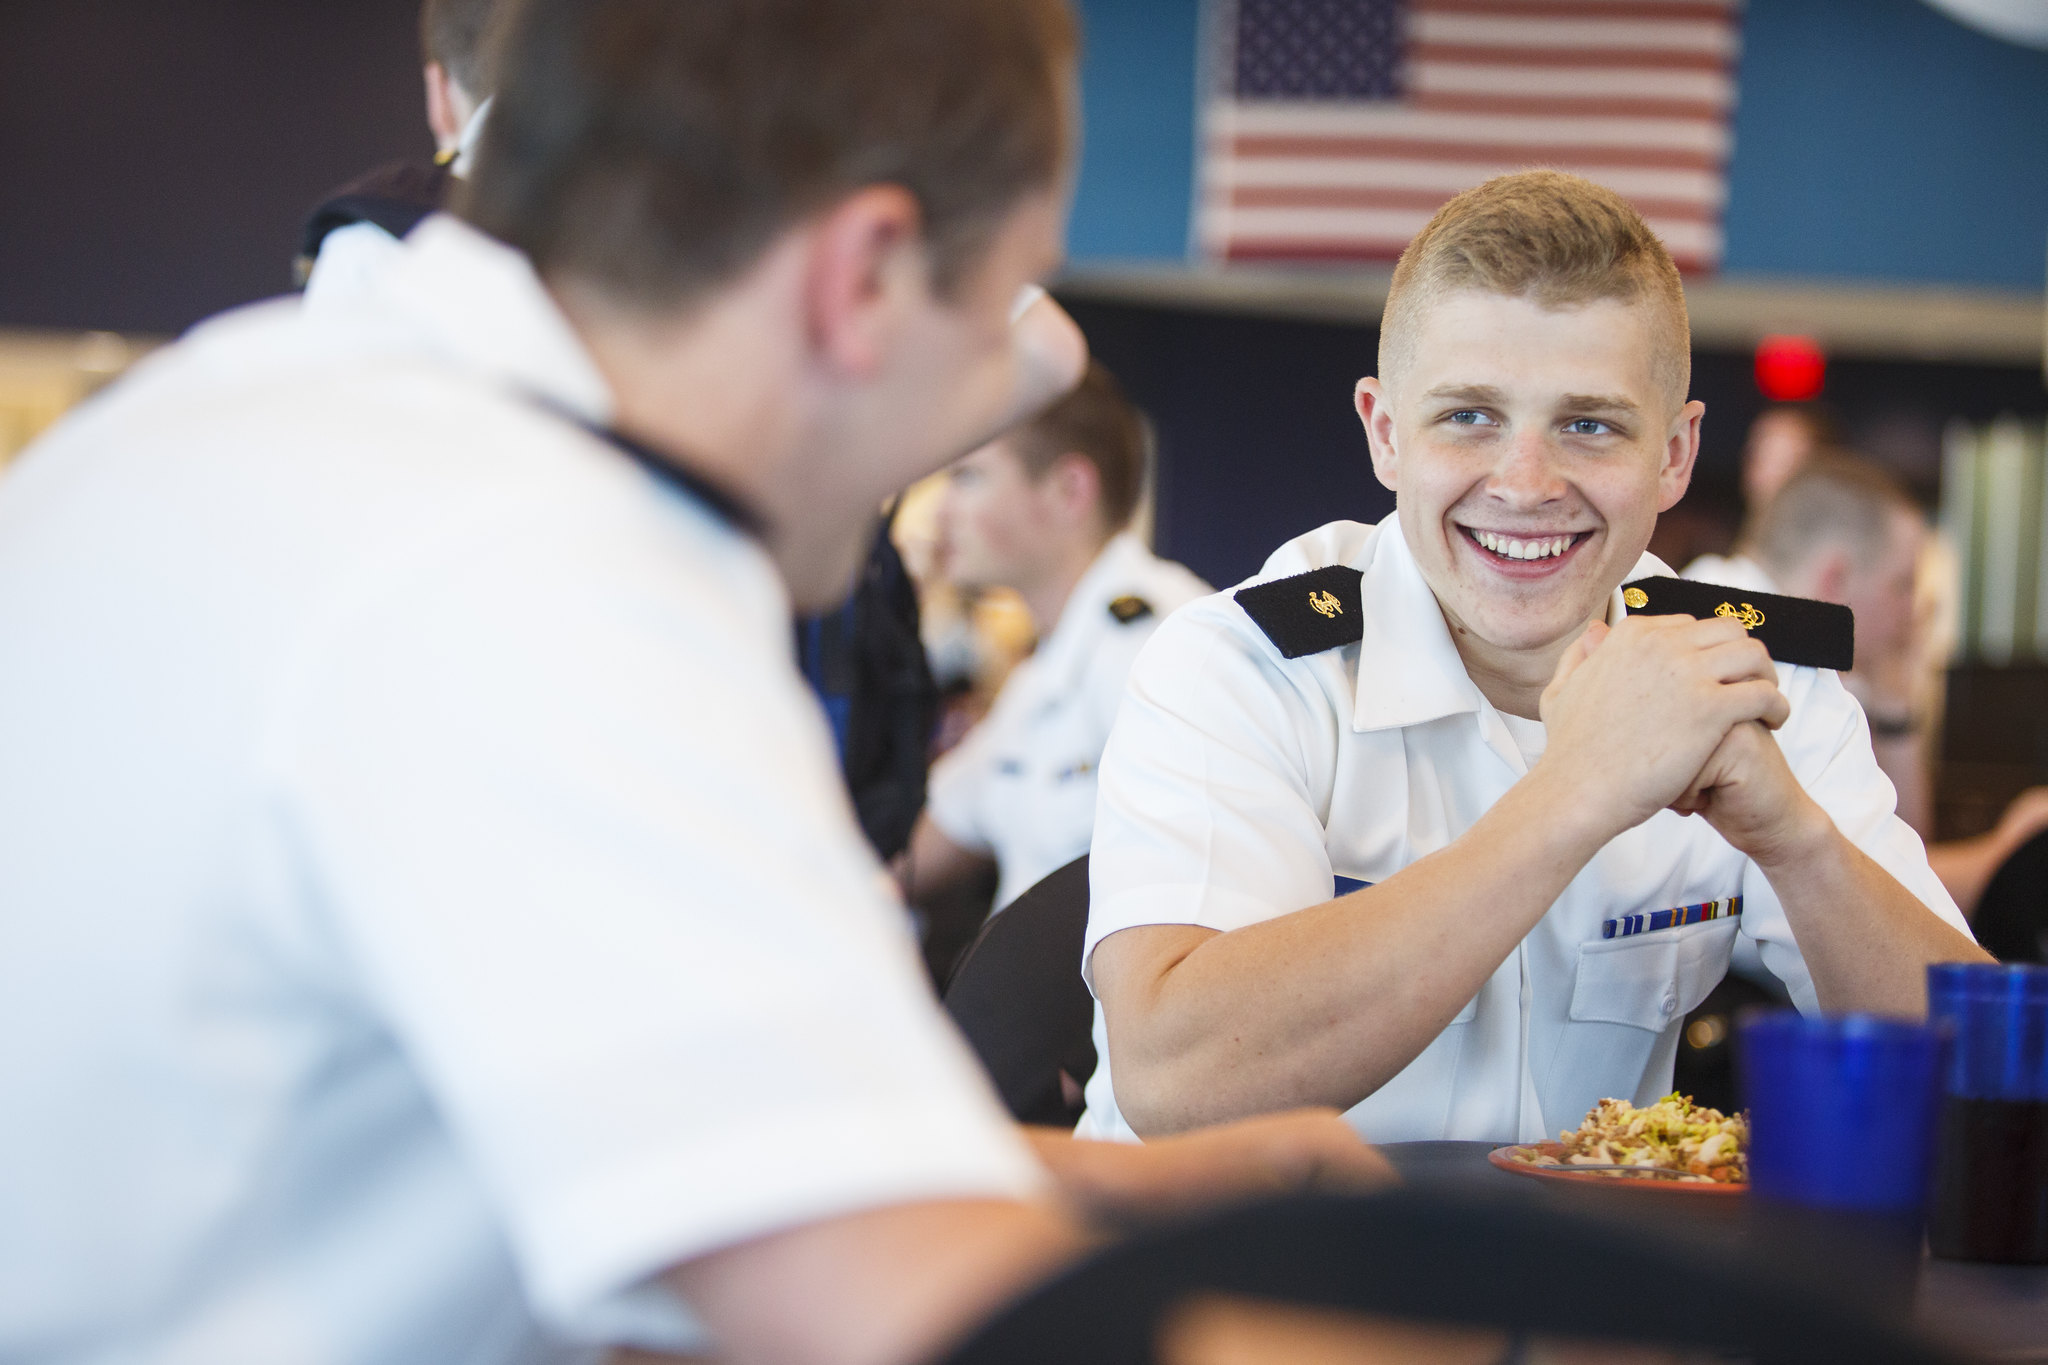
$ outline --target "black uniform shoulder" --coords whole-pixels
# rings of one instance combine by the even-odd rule
[[[1237,604],[1268,637],[1285,658],[1292,659],[1358,642],[1363,636],[1361,569],[1336,563],[1297,575],[1241,588],[1232,595]]]
[[[372,223],[400,239],[424,218],[443,207],[448,195],[451,170],[447,163],[398,162],[381,166],[332,191],[309,215],[302,233],[299,258],[307,263],[317,256],[326,237],[337,229],[361,222]]]
[[[1781,663],[1847,671],[1854,665],[1854,613],[1846,606],[1809,599],[1732,588],[1714,583],[1662,576],[1638,579],[1623,587],[1624,604],[1633,615],[1687,614],[1698,618],[1723,617],[1736,620]]]

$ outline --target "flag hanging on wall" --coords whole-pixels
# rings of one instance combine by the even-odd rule
[[[1197,236],[1202,255],[1222,261],[1391,261],[1447,198],[1500,172],[1541,165],[1580,173],[1625,195],[1642,213],[1684,270],[1708,272],[1719,263],[1741,0],[1210,0]]]

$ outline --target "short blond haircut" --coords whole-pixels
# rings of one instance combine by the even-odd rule
[[[1677,408],[1687,396],[1690,378],[1690,333],[1682,282],[1670,255],[1637,211],[1616,193],[1581,177],[1553,170],[1529,170],[1498,176],[1449,200],[1403,251],[1395,270],[1384,311],[1379,344],[1379,378],[1388,382],[1410,365],[1423,316],[1440,300],[1457,291],[1475,290],[1528,299],[1546,308],[1566,308],[1607,299],[1645,303],[1653,312],[1653,371]]]

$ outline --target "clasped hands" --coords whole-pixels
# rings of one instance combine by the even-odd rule
[[[1617,627],[1595,622],[1566,649],[1540,702],[1549,740],[1538,767],[1567,782],[1572,808],[1596,825],[1603,841],[1666,809],[1705,818],[1728,842],[1766,868],[1789,859],[1833,826],[1801,786],[1770,733],[1788,720],[1790,708],[1767,650],[1732,619],[1668,615],[1630,617]]]

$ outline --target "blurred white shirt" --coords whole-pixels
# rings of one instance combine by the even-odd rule
[[[1363,641],[1287,660],[1228,593],[1189,605],[1161,628],[1138,660],[1102,765],[1084,965],[1101,939],[1135,925],[1191,924],[1226,932],[1330,900],[1337,878],[1377,884],[1463,835],[1541,756],[1544,726],[1496,711],[1471,680],[1395,518],[1371,526],[1338,521],[1280,547],[1253,582],[1340,564],[1362,569]],[[1724,976],[1737,935],[1751,939],[1802,1010],[1818,1010],[1811,980],[1776,894],[1762,873],[1703,820],[1664,811],[1606,844],[1446,1029],[1411,1064],[1348,1113],[1369,1140],[1539,1141],[1577,1124],[1597,1099],[1616,1096],[1647,1104],[1669,1090],[1682,1020]],[[1795,774],[1846,835],[1945,920],[1968,933],[1912,830],[1894,816],[1894,789],[1876,765],[1862,712],[1831,670],[1778,665],[1792,717],[1776,735]],[[1097,1004],[1098,1069],[1088,1086],[1082,1136],[1133,1137],[1116,1105],[1105,1022]],[[1605,921],[1742,896],[1742,915],[1608,938]],[[1629,579],[1670,572],[1646,553]],[[1610,622],[1626,614],[1619,588],[1610,602]]]
[[[1052,632],[1009,675],[986,717],[932,768],[926,805],[934,823],[955,844],[996,858],[1000,881],[992,904],[1000,910],[1041,879],[1089,850],[1096,798],[1096,771],[1134,657],[1168,613],[1213,590],[1183,565],[1154,556],[1135,535],[1124,533],[1110,539],[1070,595]]]
[[[788,602],[764,551],[712,510],[577,425],[607,418],[607,388],[523,257],[448,218],[430,219],[345,320],[267,304],[207,324],[59,425],[0,485],[0,1095],[0,1359],[367,1365],[562,1359],[596,1338],[688,1343],[687,1314],[650,1276],[675,1262],[791,1224],[901,1200],[1033,1192],[1043,1177],[930,995],[902,912],[852,819],[823,719],[791,663]]]

